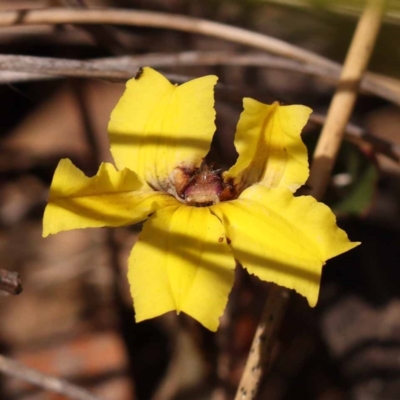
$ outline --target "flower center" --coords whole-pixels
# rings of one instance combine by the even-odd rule
[[[182,190],[177,190],[179,196],[186,204],[197,207],[204,207],[219,203],[221,201],[231,200],[234,196],[232,186],[224,182],[221,169],[214,169],[212,165],[202,164],[201,167],[188,174],[186,172],[186,181],[184,185],[180,185]]]

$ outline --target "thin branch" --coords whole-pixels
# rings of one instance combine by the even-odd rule
[[[338,82],[339,77],[329,71],[317,66],[307,65],[296,61],[269,55],[257,53],[240,54],[232,52],[183,52],[179,53],[163,54],[158,53],[136,56],[113,57],[97,59],[88,61],[30,56],[0,55],[0,83],[22,81],[33,79],[49,79],[63,76],[76,77],[84,77],[108,79],[128,79],[134,75],[140,66],[147,65],[164,67],[173,66],[208,65],[227,64],[276,68],[321,76]],[[365,142],[373,146],[375,151],[381,153],[396,162],[400,162],[400,148],[394,144],[377,137],[367,132],[363,129],[353,124],[348,124],[345,129],[346,139],[356,143]],[[310,121],[320,124],[324,124],[326,116],[314,113],[310,116]],[[178,82],[188,80],[183,77],[175,77]]]
[[[369,0],[359,22],[346,58],[340,83],[329,110],[327,119],[315,154],[311,172],[312,191],[315,197],[320,198],[324,195],[332,167],[337,155],[338,150],[356,98],[361,78],[365,70],[380,27],[384,4],[384,0]],[[286,309],[288,289],[275,286],[268,296],[265,311],[258,326],[252,349],[247,360],[244,372],[236,395],[235,400],[252,399],[256,397],[263,375],[268,369],[271,363],[272,351],[277,331],[280,327],[282,318]],[[269,322],[268,309],[277,313],[279,317]],[[265,332],[264,340],[260,342],[259,331]],[[344,91],[343,81],[346,85],[346,90]]]
[[[386,140],[376,136],[370,133],[364,129],[352,123],[348,123],[344,130],[345,134],[344,139],[349,141],[358,145],[364,144],[368,144],[373,147],[374,151],[383,155],[398,163],[400,162],[400,147],[398,144],[390,142]],[[314,113],[309,118],[310,122],[313,122],[322,125],[325,123],[327,116],[322,114]]]
[[[22,291],[22,287],[20,279],[18,273],[9,271],[2,269],[0,269],[0,294],[2,293],[14,295],[20,294]]]
[[[11,83],[29,80],[31,72],[33,80],[61,77],[80,77],[117,80],[131,78],[140,66],[149,65],[155,67],[175,67],[182,66],[215,65],[254,66],[265,67],[312,75],[324,78],[336,83],[340,76],[340,68],[336,71],[319,65],[309,64],[281,57],[258,53],[247,53],[243,54],[232,52],[204,52],[191,51],[179,53],[158,53],[142,55],[104,58],[86,61],[44,57],[8,55],[0,55],[0,83]],[[400,90],[387,90],[388,85],[394,88],[400,87],[400,81],[383,77],[377,75],[374,93],[388,100],[400,104]],[[365,83],[362,88],[367,89]]]
[[[226,65],[268,67],[324,77],[336,82],[339,78],[340,70],[334,71],[319,65],[308,64],[285,58],[259,53],[218,52],[214,51],[202,52],[198,50],[178,53],[152,53],[144,55],[102,58],[87,61],[44,57],[13,55],[0,55],[0,70],[6,71],[40,73],[61,76],[126,79],[132,77],[139,67],[147,65],[154,67],[205,66]],[[0,83],[3,82],[0,74]]]
[[[384,1],[380,0],[369,0],[365,10],[359,22],[347,55],[339,83],[329,109],[326,121],[314,153],[309,182],[308,183],[311,188],[311,195],[319,199],[323,197],[328,184],[330,180],[330,176],[343,138],[346,126],[350,118],[356,100],[361,79],[366,70],[379,30],[384,7]]]
[[[177,30],[211,36],[262,49],[282,56],[335,68],[338,64],[316,54],[285,42],[262,34],[231,26],[207,20],[165,13],[124,9],[101,9],[79,10],[64,8],[52,8],[48,9],[16,11],[8,11],[0,13],[0,26],[50,24],[75,24],[80,23],[125,25],[142,26]]]
[[[180,53],[158,53],[135,56],[112,57],[86,61],[66,59],[43,57],[12,55],[0,55],[0,83],[12,83],[29,80],[30,73],[33,80],[65,77],[96,78],[100,79],[125,80],[131,78],[141,66],[150,65],[154,67],[175,67],[184,66],[213,65],[256,66],[273,68],[324,77],[334,82],[339,80],[339,73],[334,73],[321,67],[305,64],[289,59],[259,53],[241,54],[230,52],[184,52]]]
[[[7,82],[23,81],[33,79],[48,79],[60,77],[61,75],[73,77],[85,77],[109,79],[127,79],[133,76],[139,67],[145,65],[169,66],[178,65],[214,65],[214,63],[224,63],[236,65],[250,65],[267,66],[307,73],[315,73],[325,77],[323,69],[311,67],[291,60],[262,54],[248,54],[205,52],[184,52],[175,54],[161,54],[157,53],[140,56],[111,57],[87,61],[26,56],[0,55],[0,83]],[[400,162],[400,146],[371,134],[362,128],[353,124],[348,124],[345,128],[345,139],[357,144],[367,143],[373,147],[375,151],[382,154],[396,162]],[[326,119],[326,115],[314,113],[310,117],[310,121],[323,125]],[[175,78],[176,83],[187,81],[186,77],[167,75],[171,79]],[[35,71],[46,71],[45,75]],[[1,71],[4,67],[8,71]],[[335,79],[332,74],[331,78]]]
[[[179,53],[158,53],[134,56],[111,57],[91,60],[87,61],[44,57],[13,55],[0,55],[0,70],[6,71],[40,73],[60,76],[79,77],[88,77],[110,79],[127,79],[133,76],[139,67],[147,65],[154,67],[170,67],[206,65],[211,66],[219,65],[254,66],[267,67],[297,72],[325,77],[335,81],[339,80],[339,71],[335,72],[326,68],[303,63],[285,58],[259,53],[249,53],[243,54],[231,52],[220,52],[212,51],[208,52],[190,51]]]
[[[52,376],[46,375],[34,369],[22,365],[4,356],[0,355],[0,371],[9,376],[23,380],[41,388],[58,393],[73,400],[102,400],[98,397],[93,395],[81,388],[71,384],[64,380]]]
[[[57,75],[48,75],[41,73],[20,72],[16,71],[10,71],[0,71],[0,84],[10,84],[22,82],[28,82],[46,80],[61,78]]]
[[[74,77],[86,77],[110,79],[125,79],[132,76],[133,71],[119,68],[118,65],[118,57],[112,69],[107,65],[102,67],[102,60],[86,61],[62,59],[45,57],[10,55],[0,55],[0,69],[4,71],[18,73],[24,72],[25,73],[30,72],[34,74],[63,76]]]
[[[290,296],[290,290],[271,283],[271,287],[263,311],[260,322],[257,328],[243,374],[234,400],[251,400],[255,398],[257,394],[260,382],[264,374],[268,371],[272,361],[272,353],[275,342]]]
[[[178,30],[187,32],[215,37],[256,48],[305,63],[317,65],[337,72],[341,69],[341,65],[315,53],[266,35],[236,27],[202,19],[164,13],[123,9],[95,9],[81,10],[58,8],[0,12],[0,26],[51,24],[106,24],[140,26]],[[387,83],[375,74],[367,74],[363,83],[363,89],[399,104],[400,86]],[[385,85],[385,90],[382,90],[382,85]]]

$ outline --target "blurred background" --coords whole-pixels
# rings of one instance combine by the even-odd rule
[[[19,272],[24,292],[17,296],[0,294],[0,353],[42,372],[67,379],[107,400],[228,400],[234,396],[269,286],[238,268],[236,282],[217,334],[209,333],[191,318],[169,314],[136,325],[126,277],[127,259],[141,226],[113,229],[87,229],[41,238],[41,221],[52,176],[59,159],[66,156],[89,175],[94,174],[100,161],[111,161],[106,131],[110,113],[124,90],[124,77],[79,77],[79,65],[64,73],[17,69],[2,59],[1,55],[20,55],[75,60],[90,60],[133,55],[133,62],[114,61],[111,67],[133,77],[139,65],[152,65],[177,82],[212,73],[220,76],[216,91],[217,131],[209,158],[226,168],[236,161],[233,139],[243,97],[250,96],[261,101],[306,104],[315,111],[303,134],[311,155],[334,90],[335,77],[317,68],[302,68],[279,57],[235,43],[179,31],[143,27],[100,25],[16,25],[0,27],[0,269]],[[332,206],[352,240],[364,242],[360,247],[328,262],[324,269],[320,298],[316,309],[310,309],[303,298],[293,293],[274,353],[275,363],[269,375],[264,379],[258,399],[274,400],[304,399],[317,400],[396,400],[400,398],[400,97],[400,1],[390,1],[369,68],[394,94],[391,99],[362,90],[324,202]],[[58,0],[4,1],[0,1],[0,15],[7,10],[58,7],[108,7],[150,10],[207,19],[270,35],[342,63],[363,5],[364,1],[282,0],[129,0],[122,1]],[[7,400],[56,400],[65,398],[5,375],[0,375],[0,398]]]

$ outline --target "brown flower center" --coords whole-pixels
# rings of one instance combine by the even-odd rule
[[[186,181],[184,184],[180,183],[180,190],[177,190],[179,196],[187,204],[192,206],[201,207],[211,206],[211,205],[234,198],[233,189],[231,185],[224,182],[221,169],[216,169],[211,165],[203,164],[201,167],[189,173],[185,170]]]

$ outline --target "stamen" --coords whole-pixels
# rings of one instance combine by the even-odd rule
[[[209,166],[207,164],[203,163],[201,167],[192,172],[188,177],[184,186],[182,186],[182,182],[177,184],[177,191],[181,199],[187,204],[192,206],[201,207],[211,206],[212,205],[220,202],[221,200],[220,196],[224,192],[225,186],[222,177],[222,169],[215,169],[213,165]]]

